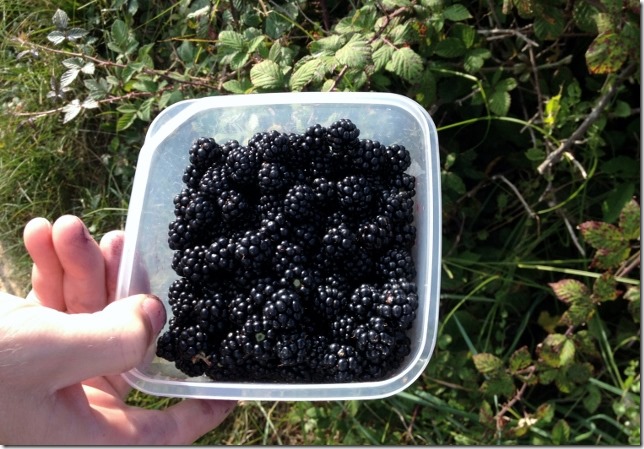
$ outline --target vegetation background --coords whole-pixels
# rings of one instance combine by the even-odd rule
[[[123,226],[138,153],[149,124],[160,110],[183,98],[276,91],[385,91],[410,96],[430,112],[439,130],[443,199],[444,244],[439,339],[429,367],[407,391],[383,400],[322,402],[247,402],[198,444],[640,444],[640,4],[633,0],[191,0],[2,0],[0,59],[0,230],[2,241],[26,286],[29,271],[21,240],[22,227],[32,217],[74,213],[85,219],[95,237]],[[147,407],[163,407],[174,401],[133,392],[129,401]]]

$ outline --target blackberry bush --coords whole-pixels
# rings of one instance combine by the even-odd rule
[[[414,212],[415,178],[406,172],[412,162],[406,147],[395,143],[388,145],[360,136],[360,130],[350,119],[340,119],[327,126],[317,124],[309,127],[301,134],[271,130],[254,134],[245,144],[233,139],[221,144],[208,136],[195,140],[188,150],[189,162],[183,173],[184,184],[173,200],[174,219],[168,226],[168,246],[175,252],[170,264],[179,277],[168,288],[167,297],[172,313],[167,330],[158,338],[156,355],[171,362],[188,377],[204,375],[215,381],[280,382],[344,382],[381,380],[401,366],[412,345],[407,334],[416,319],[418,300],[414,281],[416,273],[412,250],[415,240]]]

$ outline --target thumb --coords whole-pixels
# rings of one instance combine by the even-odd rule
[[[67,315],[68,323],[60,339],[48,347],[52,353],[59,353],[59,361],[56,375],[52,375],[55,390],[97,376],[119,374],[133,368],[143,360],[151,344],[163,327],[166,319],[166,312],[160,300],[153,295],[136,295],[112,302],[101,311],[89,314],[77,314]]]

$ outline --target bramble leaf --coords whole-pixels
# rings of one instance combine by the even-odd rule
[[[67,123],[72,120],[80,113],[82,108],[79,99],[74,99],[68,104],[63,107],[64,116],[63,123]]]
[[[61,30],[65,30],[68,26],[69,20],[68,16],[65,11],[61,9],[57,9],[52,18],[52,22],[57,29]]]
[[[405,80],[412,83],[417,82],[422,74],[423,66],[423,61],[421,57],[409,47],[404,47],[394,51],[390,63],[386,64],[386,69],[396,74]]]
[[[47,39],[56,45],[60,44],[61,43],[65,40],[66,36],[66,34],[62,31],[58,30],[54,30],[47,35]]]
[[[532,362],[532,358],[529,351],[527,346],[523,346],[514,352],[511,356],[509,362],[509,369],[512,374],[516,374],[517,372],[522,370],[528,367]]]
[[[478,371],[483,374],[490,374],[498,372],[503,370],[503,361],[499,358],[491,354],[487,353],[480,353],[472,356],[473,361]]]
[[[308,61],[298,67],[293,73],[289,81],[289,85],[293,91],[300,91],[306,85],[313,80],[313,79],[318,72],[323,69],[323,64],[319,59],[315,58]]]
[[[552,438],[552,442],[557,445],[564,444],[569,441],[570,437],[570,427],[568,423],[564,419],[560,419],[560,420],[556,422],[552,430],[551,434]]]
[[[562,301],[567,304],[574,303],[590,299],[590,292],[587,286],[579,281],[572,279],[564,279],[557,282],[547,284],[554,290],[555,295]]]
[[[641,212],[639,204],[632,198],[625,206],[622,211],[619,218],[619,226],[622,232],[622,235],[625,240],[635,240],[640,238],[640,228]]]
[[[69,69],[62,74],[60,80],[60,86],[63,87],[69,86],[77,77],[81,70],[77,69]]]
[[[448,6],[443,12],[443,16],[447,19],[453,21],[461,21],[466,20],[472,18],[472,16],[469,12],[466,7],[459,3]]]
[[[460,57],[464,55],[466,49],[465,44],[461,40],[456,38],[448,37],[438,42],[434,48],[434,52],[438,55],[445,58],[455,58]]]
[[[351,68],[362,69],[371,61],[371,47],[367,40],[361,36],[356,34],[346,44],[336,51],[335,56],[338,62]]]
[[[252,83],[256,88],[265,89],[276,89],[284,86],[284,76],[280,66],[272,60],[264,60],[251,68],[250,73],[250,78]]]
[[[606,74],[616,72],[624,63],[628,56],[627,46],[623,45],[622,40],[618,34],[609,31],[599,34],[593,41],[588,48],[585,54],[586,63],[589,71],[593,74]]]
[[[613,300],[617,298],[618,294],[616,287],[616,281],[614,276],[608,272],[604,272],[599,278],[597,278],[593,286],[592,298],[594,302],[600,302]]]

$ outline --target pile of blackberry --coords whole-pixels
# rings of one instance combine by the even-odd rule
[[[416,317],[418,305],[414,262],[411,252],[417,234],[413,222],[415,178],[406,172],[411,162],[408,150],[399,144],[386,145],[359,137],[361,131],[348,119],[341,119],[327,126],[311,126],[302,134],[286,134],[273,130],[254,134],[245,145],[233,140],[221,144],[209,137],[198,138],[189,149],[189,164],[184,170],[182,190],[174,198],[174,220],[169,224],[168,243],[174,254],[171,264],[178,277],[169,287],[168,301],[172,311],[168,329],[158,338],[156,355],[172,362],[188,376],[207,376],[215,381],[326,383],[381,380],[397,369],[410,353],[411,342],[408,333]]]

